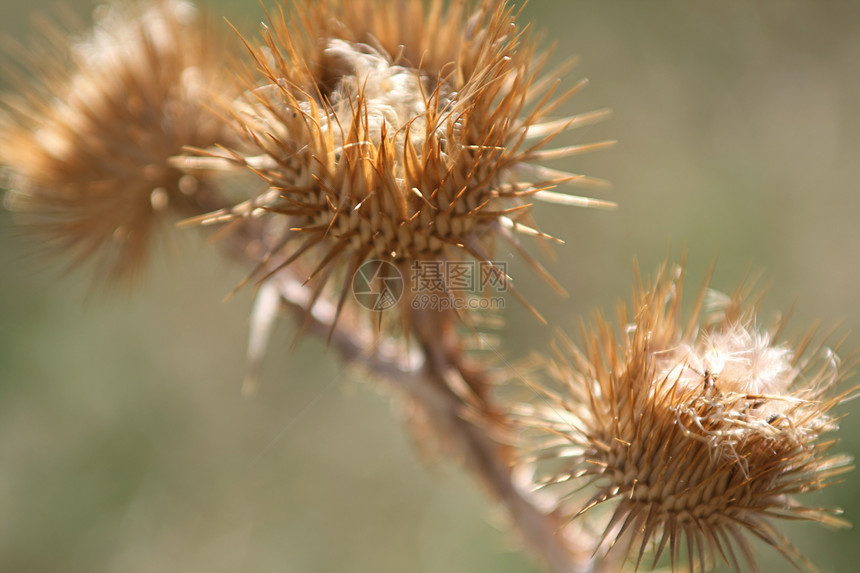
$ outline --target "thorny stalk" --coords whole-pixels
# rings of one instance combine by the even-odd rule
[[[440,325],[451,319],[440,313],[434,316],[423,316],[415,322],[426,326],[416,330],[420,351],[409,356],[403,354],[401,345],[392,341],[378,341],[370,330],[361,327],[335,329],[329,343],[342,359],[360,369],[369,379],[385,383],[390,391],[406,399],[412,410],[411,415],[427,420],[439,439],[444,441],[451,454],[471,470],[493,498],[503,505],[528,548],[557,573],[593,571],[588,543],[579,538],[574,545],[559,535],[565,521],[559,514],[542,508],[534,495],[515,480],[509,447],[495,440],[486,425],[477,424],[466,414],[467,406],[452,388],[483,385],[486,373],[467,366],[456,348],[446,348],[439,341]],[[327,301],[318,301],[309,314],[307,305],[313,293],[299,279],[287,273],[280,273],[266,288],[275,291],[283,308],[304,324],[308,333],[324,339],[329,336],[335,313],[334,306]]]

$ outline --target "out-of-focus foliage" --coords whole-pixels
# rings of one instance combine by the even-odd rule
[[[60,277],[32,255],[36,245],[13,229],[11,214],[0,211],[0,516],[0,571],[172,571],[190,572],[281,571],[529,571],[528,558],[511,548],[481,492],[458,470],[444,464],[427,472],[387,399],[362,381],[344,381],[319,342],[306,340],[293,355],[288,351],[292,327],[284,323],[273,342],[259,399],[240,398],[249,292],[223,305],[221,300],[243,274],[202,243],[193,230],[180,230],[138,292],[87,297],[87,276]],[[579,318],[596,306],[607,309],[630,293],[631,259],[638,256],[644,269],[656,268],[670,245],[688,247],[690,272],[695,278],[719,255],[715,287],[729,288],[749,270],[763,270],[772,287],[767,310],[798,304],[794,324],[841,324],[849,334],[845,349],[860,348],[860,306],[856,303],[860,274],[860,89],[860,7],[849,3],[730,3],[557,2],[534,0],[523,15],[557,43],[556,58],[583,57],[576,72],[592,79],[589,88],[571,100],[564,113],[612,107],[613,119],[570,136],[572,142],[617,137],[618,148],[570,160],[571,169],[614,181],[609,197],[622,205],[613,213],[536,206],[540,226],[568,242],[547,265],[573,296],[561,301],[539,280],[517,286],[557,325],[573,331]],[[823,571],[850,572],[860,557],[855,533],[799,525],[786,528],[793,541]],[[514,354],[546,340],[550,332],[513,301],[508,307],[503,346]],[[0,3],[0,32],[20,38],[31,32],[29,13],[52,9],[53,1]],[[844,507],[849,520],[860,522],[860,482],[854,479],[821,494],[822,504]],[[262,15],[256,2],[222,0],[210,6],[250,33]],[[860,453],[860,414],[844,419],[840,451]],[[761,564],[785,566],[773,552],[761,549]],[[74,0],[72,8],[86,18],[92,4]]]

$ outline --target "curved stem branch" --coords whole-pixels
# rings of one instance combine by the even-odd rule
[[[388,381],[391,389],[404,395],[423,412],[442,441],[453,448],[454,452],[485,486],[493,498],[504,505],[530,550],[546,563],[553,573],[585,572],[593,570],[589,550],[574,551],[562,535],[563,522],[557,514],[544,512],[539,506],[535,497],[517,486],[509,461],[508,447],[492,438],[486,424],[470,421],[472,416],[464,416],[467,405],[462,396],[464,392],[474,392],[478,397],[471,406],[483,407],[482,417],[491,424],[501,422],[481,395],[486,383],[479,371],[466,368],[456,343],[452,343],[453,329],[447,317],[433,311],[423,311],[412,323],[421,355],[406,357],[393,341],[375,340],[372,332],[358,328],[337,327],[329,342],[342,358],[369,371],[379,379]],[[306,325],[308,332],[321,337],[328,337],[336,309],[321,298],[309,312],[310,291],[288,273],[283,272],[274,276],[271,283],[277,290],[285,307]]]

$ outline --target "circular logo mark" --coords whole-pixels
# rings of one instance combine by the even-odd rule
[[[402,274],[396,266],[388,261],[378,260],[369,260],[362,264],[353,276],[352,289],[354,296],[358,303],[365,308],[372,311],[383,311],[394,307],[401,299],[404,288],[404,282]]]

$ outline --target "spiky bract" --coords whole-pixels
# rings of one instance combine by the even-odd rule
[[[349,280],[364,261],[379,259],[395,263],[408,278],[414,261],[473,258],[490,264],[497,234],[520,246],[511,230],[546,237],[529,226],[527,199],[534,197],[581,205],[608,205],[603,202],[546,191],[558,183],[600,185],[600,181],[537,166],[539,161],[581,153],[603,144],[582,145],[546,150],[545,145],[562,131],[602,118],[604,111],[563,118],[552,116],[581,83],[558,96],[554,77],[539,75],[549,56],[539,54],[529,35],[516,29],[513,9],[502,0],[485,0],[473,6],[461,1],[432,0],[427,8],[422,1],[330,0],[315,2],[296,0],[289,11],[282,8],[262,32],[263,44],[249,47],[258,68],[247,74],[248,95],[235,108],[236,117],[249,139],[249,146],[229,158],[251,168],[264,179],[270,190],[248,203],[208,218],[212,222],[268,211],[271,217],[282,216],[281,233],[264,266],[269,273],[309,253],[310,276],[320,275],[323,285],[334,269],[346,270],[340,304],[347,298]]]
[[[533,407],[514,407],[523,415],[518,419],[527,430],[527,461],[540,460],[546,475],[537,481],[556,494],[565,513],[578,518],[611,501],[615,504],[602,536],[602,549],[621,558],[632,550],[637,568],[650,544],[655,549],[654,564],[668,546],[674,569],[685,551],[692,569],[706,570],[720,557],[736,570],[755,566],[748,533],[767,542],[800,566],[809,564],[769,521],[770,517],[808,520],[844,526],[834,510],[803,506],[793,495],[821,489],[850,468],[850,458],[827,453],[834,442],[819,437],[838,428],[829,411],[846,397],[833,391],[840,376],[838,357],[827,348],[810,349],[810,334],[794,346],[778,340],[782,324],[760,332],[757,315],[760,300],[750,300],[750,289],[740,289],[731,297],[703,290],[688,321],[682,321],[682,272],[665,267],[651,288],[637,287],[630,315],[622,305],[616,327],[599,315],[592,325],[583,328],[583,349],[563,340],[556,344],[546,383],[539,383],[544,400]],[[574,493],[589,483],[600,489],[587,501]]]
[[[203,198],[199,182],[169,166],[168,160],[186,145],[207,146],[222,141],[227,130],[210,108],[214,94],[228,89],[222,75],[224,49],[192,4],[182,0],[106,4],[98,9],[95,30],[80,38],[52,24],[47,29],[48,46],[22,50],[17,63],[22,73],[18,76],[19,94],[3,96],[4,115],[0,118],[0,164],[7,167],[8,205],[36,216],[28,222],[75,263],[93,258],[111,279],[129,277],[147,255],[154,228],[167,209],[195,204],[186,215],[217,207]]]

